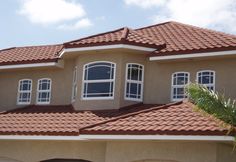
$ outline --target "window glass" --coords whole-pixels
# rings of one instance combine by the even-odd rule
[[[210,90],[214,90],[215,88],[215,83],[214,79],[215,77],[215,73],[214,71],[206,70],[205,71],[201,71],[197,73],[197,79],[198,83],[203,85],[205,86]]]
[[[78,78],[77,73],[77,67],[75,67],[73,74],[72,90],[72,102],[74,102],[76,98],[77,94],[77,76]]]
[[[100,62],[96,63],[92,63],[85,65],[84,71],[83,90],[83,98],[92,98],[90,99],[97,98],[112,98],[114,94],[114,77],[115,79],[114,73],[115,69],[115,65],[114,63],[104,62]]]
[[[18,98],[17,100],[18,104],[30,104],[31,98],[32,84],[32,80],[26,79],[22,80],[20,80],[19,83],[18,94]]]
[[[143,65],[136,64],[130,63],[131,64],[127,64],[126,73],[126,84],[125,95],[125,99],[130,100],[142,101],[142,97],[143,79]]]
[[[181,99],[187,98],[187,96],[185,92],[185,86],[188,84],[189,80],[189,73],[183,72],[177,72],[172,75],[172,100],[174,101],[179,100],[183,100]]]
[[[51,89],[51,80],[49,79],[40,79],[38,82],[38,90],[37,99],[37,103],[42,104],[48,104],[50,103]]]

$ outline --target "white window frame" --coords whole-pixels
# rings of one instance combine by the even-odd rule
[[[36,104],[42,104],[40,105],[45,104],[50,104],[51,98],[51,94],[52,84],[52,80],[49,78],[42,78],[38,80],[37,89],[37,93]],[[41,80],[49,80],[50,82],[50,86],[48,90],[39,90],[39,84]],[[49,92],[49,101],[48,102],[44,102],[38,101],[39,99],[39,93],[41,92]]]
[[[144,77],[144,65],[137,63],[127,63],[126,66],[125,85],[124,98],[125,100],[136,101],[141,101],[142,103],[143,99],[143,93]],[[141,84],[141,91],[140,98],[131,98],[126,96],[127,88],[127,83]],[[134,80],[128,79],[128,71],[129,67],[128,66],[131,65],[137,65],[142,67],[142,79],[141,81],[137,80]]]
[[[72,94],[71,99],[72,103],[75,102],[77,94],[78,82],[77,84],[78,80],[78,69],[77,68],[79,67],[75,66],[73,73],[72,89]]]
[[[116,63],[108,61],[93,61],[95,62],[90,62],[84,65],[83,68],[83,75],[82,84],[81,99],[84,100],[110,100],[114,99],[115,91],[115,86],[116,70]],[[87,65],[93,64],[95,63],[109,63],[114,65],[114,71],[113,75],[114,75],[113,79],[93,80],[85,80],[85,70],[87,69],[85,69]],[[84,93],[85,83],[102,83],[105,82],[113,82],[112,92],[112,96],[106,97],[84,97]]]
[[[186,85],[190,83],[190,73],[189,72],[181,71],[179,72],[174,72],[171,77],[172,77],[171,82],[171,101],[181,101],[185,99],[186,98],[182,98],[178,99],[174,98],[174,93],[173,95],[174,91],[174,88],[185,88]],[[174,75],[177,74],[181,74],[179,73],[184,73],[188,75],[188,82],[184,85],[174,85]]]
[[[199,82],[198,82],[199,74],[204,72],[208,72],[211,73],[212,71],[213,75],[213,83],[207,84],[202,84],[201,85],[208,87],[211,86],[213,87],[213,91],[215,91],[215,71],[211,70],[200,70],[202,71],[198,71],[196,75],[196,82],[199,83],[200,84]]]
[[[33,82],[32,79],[22,79],[20,80],[19,80],[18,84],[18,88],[17,101],[17,105],[29,105],[31,103],[32,91]],[[29,102],[21,102],[19,101],[20,97],[19,99],[20,96],[20,93],[30,93]],[[30,81],[31,83],[30,90],[20,90],[22,80],[23,81]]]

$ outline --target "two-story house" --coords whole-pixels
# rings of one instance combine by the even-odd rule
[[[117,162],[236,162],[236,153],[232,151],[234,142],[234,134],[228,134],[229,127],[213,117],[196,111],[194,104],[186,100],[185,88],[188,83],[195,82],[205,85],[210,89],[223,93],[228,97],[236,98],[236,36],[224,33],[175,22],[168,22],[137,29],[123,28],[56,45],[17,47],[0,50],[0,162]]]

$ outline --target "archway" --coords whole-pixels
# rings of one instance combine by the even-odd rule
[[[134,162],[179,162],[174,160],[170,160],[156,159],[145,159],[147,160],[143,160],[133,161]]]
[[[44,160],[40,162],[92,162],[90,161],[79,159],[50,159],[48,160]]]

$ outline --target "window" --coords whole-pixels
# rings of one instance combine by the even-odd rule
[[[126,77],[125,94],[125,99],[127,100],[142,101],[143,89],[143,77],[144,69],[143,65],[132,63],[128,63],[126,67]]]
[[[76,66],[73,73],[73,77],[72,90],[72,102],[74,102],[76,98],[77,94],[77,68]]]
[[[209,90],[213,90],[214,92],[215,88],[215,72],[210,70],[205,70],[203,71],[199,71],[197,74],[197,81],[198,83],[203,85],[207,87]]]
[[[113,99],[114,97],[114,91],[115,71],[115,64],[110,62],[94,62],[92,63],[86,64],[84,67],[83,85],[83,89],[82,98],[85,99]]]
[[[38,80],[37,98],[37,103],[40,104],[48,104],[50,103],[51,91],[51,79],[43,78],[45,79],[42,79]]]
[[[189,73],[185,72],[175,72],[177,73],[172,74],[172,101],[177,101],[181,100],[185,98],[187,98],[187,96],[185,92],[185,87],[189,82]]]
[[[32,80],[28,79],[23,79],[19,81],[18,90],[18,96],[17,103],[20,104],[30,104],[31,100],[32,83]]]

